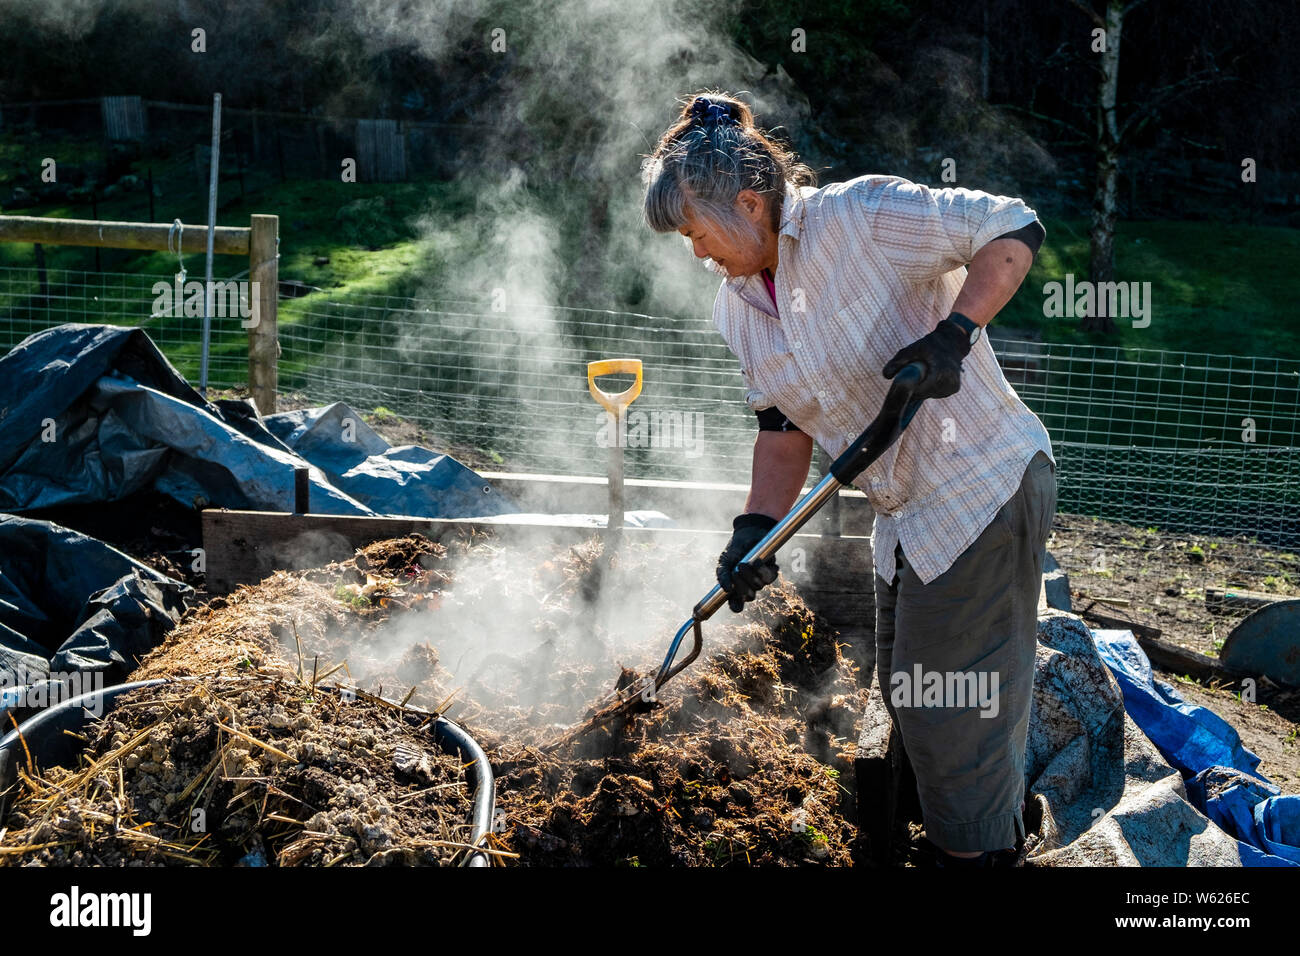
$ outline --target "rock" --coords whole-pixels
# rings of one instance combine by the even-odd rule
[[[394,768],[400,773],[426,780],[432,779],[434,775],[428,755],[421,751],[400,744],[394,749],[393,762]]]
[[[1069,612],[1071,608],[1069,581],[1068,576],[1048,551],[1045,555],[1043,579],[1043,585],[1047,606],[1060,610]]]

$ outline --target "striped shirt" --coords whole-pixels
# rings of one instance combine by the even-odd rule
[[[774,304],[760,276],[725,278],[715,299],[713,321],[740,363],[748,405],[756,411],[775,406],[833,457],[839,455],[879,412],[890,383],[880,372],[897,351],[927,334],[948,314],[965,280],[967,265],[984,243],[1036,221],[1035,213],[1020,200],[961,188],[932,189],[894,176],[869,175],[820,188],[787,186],[779,235]],[[877,516],[871,537],[876,572],[891,582],[896,571],[894,549],[899,540],[923,583],[937,578],[977,538],[1016,491],[1030,459],[1041,449],[1055,462],[1047,429],[1006,381],[987,338],[983,334],[964,361],[961,388],[953,397],[925,400],[901,438],[854,482],[866,495]]]

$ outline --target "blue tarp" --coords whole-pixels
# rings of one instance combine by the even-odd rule
[[[1192,804],[1241,843],[1241,860],[1247,866],[1300,866],[1300,796],[1280,795],[1281,790],[1256,771],[1261,759],[1245,747],[1234,728],[1211,710],[1186,702],[1170,684],[1155,680],[1149,660],[1129,630],[1093,630],[1093,636],[1100,656],[1120,685],[1126,711],[1167,760],[1184,775]]]
[[[1242,852],[1243,864],[1253,866],[1280,866],[1284,860],[1300,866],[1300,797],[1292,795],[1280,796],[1277,786],[1228,767],[1215,766],[1205,769],[1186,783],[1190,800],[1214,822],[1249,848],[1251,853]]]
[[[368,507],[384,513],[432,517],[473,517],[518,511],[482,478],[450,456],[412,445],[393,448],[344,403],[336,403],[326,407],[293,411],[265,417],[266,427],[289,448],[321,470],[332,485]]]
[[[421,517],[476,517],[517,511],[479,476],[453,458],[410,446],[394,449],[362,422],[361,416],[340,403],[323,410],[272,416],[264,425],[244,402],[206,402],[176,371],[142,330],[98,325],[65,324],[31,335],[0,359],[0,511],[23,512],[60,505],[114,501],[150,487],[189,506],[292,511],[295,467],[310,466],[310,508],[315,513],[349,515],[393,514]]]

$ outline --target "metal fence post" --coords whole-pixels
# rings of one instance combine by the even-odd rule
[[[208,214],[207,218],[204,299],[204,308],[202,330],[199,393],[207,398],[208,373],[213,302],[213,263],[218,189],[220,176],[221,93],[213,93],[212,130],[208,187]]]
[[[278,269],[278,215],[252,215],[249,246],[250,264],[249,277],[252,284],[252,303],[254,323],[248,330],[249,363],[248,378],[250,395],[262,415],[275,413],[278,382],[278,356],[279,352],[277,323]]]

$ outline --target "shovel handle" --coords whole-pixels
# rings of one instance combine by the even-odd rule
[[[599,404],[616,417],[640,395],[643,382],[643,364],[641,359],[623,358],[588,362],[588,381],[591,394]],[[597,377],[618,373],[635,375],[635,382],[629,388],[619,393],[609,393],[598,387],[595,381]]]
[[[924,399],[914,399],[911,394],[926,375],[926,365],[913,361],[896,374],[878,415],[835,461],[828,474],[793,507],[791,511],[756,544],[740,563],[763,561],[771,557],[845,485],[850,483],[885,452],[903,432]],[[656,678],[656,689],[698,656],[702,641],[699,624],[710,618],[727,600],[727,593],[717,584],[695,607],[691,618],[678,631]],[[689,657],[674,667],[673,661],[686,634],[694,630],[695,645]]]

